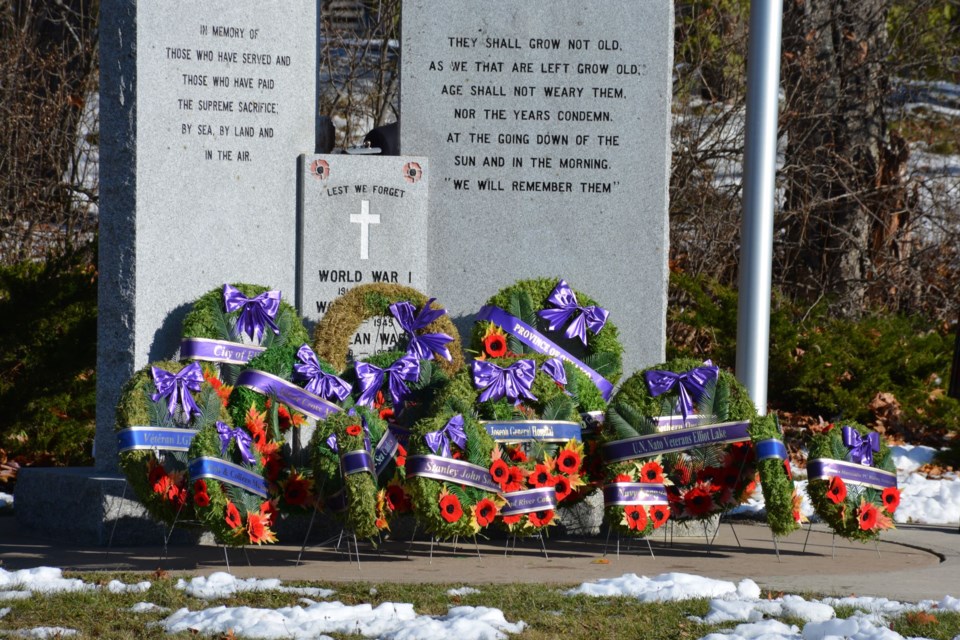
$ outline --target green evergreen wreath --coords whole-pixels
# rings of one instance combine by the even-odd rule
[[[209,380],[214,379],[212,369],[202,370],[205,380],[193,397],[201,413],[188,418],[182,406],[178,406],[172,417],[168,409],[168,398],[151,399],[158,391],[152,372],[153,367],[172,374],[178,374],[189,365],[177,362],[158,362],[139,370],[124,384],[116,411],[116,429],[121,439],[128,438],[127,445],[134,445],[133,438],[140,436],[139,446],[171,440],[171,434],[164,435],[155,431],[153,439],[146,438],[142,428],[198,430],[219,420],[229,420],[221,398]],[[153,518],[168,525],[176,522],[187,523],[195,519],[192,502],[189,498],[188,453],[179,447],[190,442],[188,437],[179,437],[174,451],[158,444],[156,448],[133,448],[119,452],[119,464],[135,494]]]
[[[603,432],[608,482],[613,483],[623,476],[640,477],[643,483],[657,476],[654,467],[645,464],[654,461],[663,469],[671,515],[676,521],[701,520],[731,509],[746,500],[755,489],[756,463],[752,447],[749,442],[717,443],[658,454],[655,450],[630,456],[611,456],[615,443],[659,433],[658,420],[667,420],[674,415],[680,393],[675,385],[671,390],[654,397],[648,385],[647,373],[661,371],[683,374],[706,365],[694,359],[678,359],[635,373],[623,383],[608,407]],[[728,372],[719,369],[715,382],[708,383],[701,396],[693,399],[697,404],[695,415],[690,418],[691,425],[700,416],[710,416],[704,424],[668,430],[692,443],[695,430],[709,424],[751,420],[757,414],[745,388]],[[648,534],[649,528],[639,528],[639,522],[624,524],[625,508],[606,508],[606,522],[622,532],[634,535]]]
[[[263,461],[256,446],[247,447],[253,462],[245,462],[237,438],[231,438],[224,453],[217,425],[206,425],[197,433],[189,450],[190,465],[194,476],[191,488],[191,497],[197,517],[205,529],[213,533],[219,543],[234,546],[253,544],[273,543],[277,541],[275,533],[271,528],[276,522],[277,514],[275,501],[268,500],[266,483],[262,479],[264,474]],[[219,461],[231,465],[231,477],[238,477],[242,472],[248,486],[257,485],[259,479],[263,495],[242,486],[211,477],[200,477],[204,473],[198,473],[196,464],[201,460],[215,464]],[[221,422],[221,427],[229,428],[229,424]]]
[[[313,347],[319,357],[328,361],[341,370],[347,368],[351,340],[363,322],[368,319],[378,317],[393,317],[388,307],[395,303],[410,302],[420,313],[429,300],[424,294],[413,288],[394,284],[377,283],[357,286],[332,302],[328,310],[315,328]],[[459,334],[448,315],[443,314],[418,331],[418,335],[442,333],[454,338],[446,345],[452,359],[436,358],[439,367],[449,375],[463,366],[463,357]],[[436,309],[442,308],[434,303],[429,308]],[[406,348],[404,344],[398,346]]]
[[[807,492],[816,513],[838,536],[863,542],[876,539],[882,530],[894,528],[892,516],[900,502],[900,492],[896,485],[896,472],[889,449],[879,436],[864,426],[852,421],[845,421],[837,425],[831,425],[823,432],[814,435],[811,442],[807,464],[808,479]],[[825,462],[827,466],[837,462],[857,476],[867,472],[882,477],[891,484],[884,487],[854,482],[824,468],[822,473],[816,469]],[[844,426],[855,432],[854,439],[864,442],[872,439],[877,446],[870,451],[870,465],[866,461],[856,462],[856,449],[844,443]]]
[[[499,291],[486,302],[484,309],[494,307],[520,320],[535,329],[611,383],[616,383],[622,375],[622,357],[623,347],[619,340],[619,333],[615,324],[609,319],[596,334],[591,330],[585,331],[586,345],[579,339],[566,337],[565,328],[583,312],[575,311],[567,322],[551,331],[547,321],[537,314],[553,307],[548,300],[556,288],[565,281],[554,278],[541,278],[519,281]],[[488,320],[479,320],[474,324],[469,348],[474,352],[489,357],[501,357],[510,354],[523,355],[542,352],[522,342],[511,331],[511,327]],[[596,307],[597,303],[587,295],[572,289],[576,302],[583,308]],[[481,309],[481,319],[485,315]]]
[[[241,384],[235,387],[229,396],[228,408],[235,424],[244,425],[254,439],[258,450],[264,461],[265,474],[275,506],[282,513],[305,513],[314,508],[313,483],[309,476],[311,461],[307,438],[302,435],[304,430],[309,428],[310,422],[304,413],[277,398]],[[239,380],[254,373],[264,373],[296,386],[295,366],[300,345],[278,341],[261,354],[250,360]],[[318,357],[317,364],[324,373],[334,374],[333,366]]]
[[[535,373],[530,391],[536,400],[524,398],[514,401],[504,397],[480,401],[482,390],[475,386],[472,364],[457,374],[438,394],[434,410],[473,414],[483,422],[562,421],[576,423],[578,434],[583,432],[585,412],[601,410],[607,405],[590,378],[570,363],[538,354],[522,357],[489,358],[485,361],[506,369],[521,360],[532,360],[535,364]],[[581,500],[597,486],[597,478],[588,475],[589,464],[586,456],[584,442],[575,438],[557,440],[552,438],[548,441],[532,440],[510,442],[506,439],[495,447],[493,462],[501,475],[498,481],[503,492],[525,491],[546,486],[554,486],[557,506],[569,506]],[[554,509],[505,516],[499,521],[512,532],[520,534],[536,533],[540,528],[554,524]],[[556,371],[551,375],[545,371],[558,364],[562,367],[563,377]],[[511,429],[508,424],[497,429]]]
[[[256,335],[258,341],[251,338],[238,329],[238,321],[243,312],[240,308],[231,312],[226,311],[223,286],[212,290],[197,299],[183,321],[182,335],[185,342],[191,339],[202,339],[222,341],[248,346],[256,346],[266,348],[281,343],[300,345],[309,342],[309,336],[294,307],[282,299],[274,321],[280,333],[276,333],[267,326],[261,333]],[[239,363],[219,362],[220,379],[226,384],[233,385],[244,365]],[[240,283],[230,284],[250,299],[269,291],[269,287]]]
[[[782,440],[782,435],[775,413],[753,419],[749,432],[757,454],[757,463],[767,516],[767,521],[774,535],[778,537],[785,536],[797,529],[801,520],[800,501],[792,476],[789,458]]]
[[[388,530],[393,516],[398,509],[388,495],[387,482],[396,475],[398,465],[395,454],[389,455],[389,447],[381,449],[377,446],[390,436],[386,421],[378,417],[376,411],[362,407],[346,406],[343,411],[329,416],[318,424],[310,443],[315,491],[328,511],[359,538],[371,539]],[[355,460],[359,452],[366,452],[373,469],[364,469],[364,465],[348,462],[349,457]],[[379,462],[381,474],[375,473]]]
[[[406,468],[406,486],[416,518],[429,533],[441,539],[448,539],[455,536],[472,537],[494,523],[498,511],[504,504],[489,473],[495,446],[493,440],[471,415],[446,411],[426,417],[413,426],[409,440]],[[478,475],[483,475],[490,487],[490,491],[454,480],[415,474],[419,463],[425,460],[423,456],[440,457],[470,463]],[[447,439],[449,455],[442,449],[435,451],[430,447],[427,435],[445,431],[453,418],[462,418],[462,427],[465,439],[463,448],[452,438]]]

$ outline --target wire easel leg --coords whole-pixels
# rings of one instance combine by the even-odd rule
[[[649,539],[645,537],[644,539],[648,547],[648,550],[650,554],[651,558],[655,559],[654,550],[653,552],[652,546]]]
[[[307,543],[312,530],[317,513],[317,509],[314,509],[310,520],[308,526],[300,551],[297,558],[296,566],[300,566],[301,562],[302,556],[307,546]]]
[[[181,504],[176,513],[172,524],[168,532],[165,533],[163,540],[163,554],[160,562],[166,561],[169,557],[168,552],[168,543],[172,536],[179,518],[185,504]]]
[[[122,512],[122,504],[125,499],[128,483],[124,480],[122,494],[119,501],[115,500],[111,501],[116,506],[117,516],[113,522],[108,540],[107,550],[105,555],[109,557],[112,547],[112,543],[117,525],[119,521],[119,517]],[[113,511],[112,507],[109,511]]]
[[[406,559],[409,560],[410,558],[410,553],[415,542],[417,531],[419,526],[419,522],[415,522],[413,531],[407,548],[406,555]]]
[[[542,533],[538,533],[538,536],[543,554],[545,559],[549,559],[549,557],[545,543],[544,537]]]
[[[475,536],[474,534],[473,539],[477,553],[478,559],[482,559],[482,557],[478,541],[476,535]]]
[[[605,540],[604,549],[602,557],[605,558],[607,557],[607,553],[609,544],[610,537],[612,530],[609,526],[608,528],[607,535]]]
[[[802,553],[806,553],[807,544],[809,540],[810,535],[812,531],[812,523],[809,523],[808,526],[804,544],[803,546]]]
[[[778,561],[778,563],[782,562],[780,554],[779,546],[778,541],[776,536],[773,533],[771,529],[771,534],[776,554]]]
[[[230,563],[229,560],[228,553],[228,549],[226,545],[222,545],[226,567],[227,569],[227,573],[231,573]]]
[[[728,522],[729,526],[730,526],[738,546],[738,548],[742,548],[742,545],[740,541],[735,527],[733,523],[734,522]],[[719,523],[718,526],[717,530],[719,531]]]

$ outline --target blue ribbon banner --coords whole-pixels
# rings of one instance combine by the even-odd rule
[[[264,352],[267,348],[226,341],[201,338],[186,338],[181,341],[180,348],[180,360],[188,359],[231,364],[245,364],[258,355]]]
[[[489,320],[518,339],[524,344],[534,349],[538,352],[553,357],[558,357],[571,363],[591,378],[602,394],[605,400],[609,400],[613,390],[613,384],[607,380],[600,374],[572,355],[535,329],[514,316],[495,306],[488,305],[479,309],[477,320]]]
[[[427,454],[408,457],[406,461],[406,477],[423,477],[470,486],[491,492],[499,493],[499,486],[493,482],[488,469],[465,461]],[[550,490],[555,493],[551,486]]]
[[[388,427],[381,439],[378,443],[374,451],[374,464],[376,472],[378,478],[387,468],[391,460],[393,460],[397,452],[400,443]]]
[[[117,433],[118,452],[122,453],[127,451],[144,450],[187,451],[197,431],[190,429],[141,426],[134,426],[123,430]]]
[[[856,463],[831,459],[819,458],[808,461],[807,468],[808,479],[815,479],[828,480],[834,477],[840,477],[846,484],[860,485],[882,490],[883,489],[897,486],[897,478],[895,473],[869,467]]]
[[[533,489],[503,494],[507,504],[501,509],[501,515],[506,516],[516,515],[555,509],[557,505],[556,490],[552,487],[541,487]]]
[[[604,506],[663,505],[669,505],[666,488],[663,484],[624,482],[616,482],[603,486]]]
[[[756,442],[755,447],[756,456],[757,460],[774,459],[786,460],[788,456],[786,447],[782,441],[776,438],[772,438]]]
[[[581,424],[569,421],[551,421],[524,420],[520,421],[480,421],[487,432],[495,441],[508,443],[533,441],[565,443],[571,440],[581,441]]]
[[[344,453],[341,459],[341,464],[344,475],[350,475],[361,472],[369,472],[372,476],[375,472],[373,458],[367,450],[360,449]]]
[[[237,380],[236,385],[246,387],[268,396],[274,396],[280,401],[296,411],[302,413],[315,420],[321,420],[333,413],[340,411],[339,407],[332,403],[274,375],[261,371],[249,369],[240,373]]]
[[[749,421],[716,424],[702,427],[682,429],[661,434],[655,434],[615,441],[602,445],[601,451],[604,459],[608,464],[693,449],[703,446],[747,441],[751,438],[748,433]]]
[[[203,478],[210,478],[224,482],[251,492],[266,499],[268,495],[266,482],[261,475],[246,469],[238,465],[213,457],[204,456],[193,460],[189,463],[188,470],[189,477],[193,480]]]

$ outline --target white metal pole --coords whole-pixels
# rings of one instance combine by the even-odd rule
[[[782,0],[753,0],[750,6],[746,117],[743,180],[743,203],[737,337],[736,376],[744,384],[762,416],[766,413],[767,394],[774,207],[776,162],[778,129],[777,125],[782,23]]]

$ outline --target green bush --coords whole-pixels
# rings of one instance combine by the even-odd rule
[[[30,464],[61,465],[92,464],[91,450],[95,429],[95,387],[97,295],[96,250],[95,245],[66,256],[48,259],[44,262],[26,262],[0,267],[0,423],[0,448]]]
[[[844,418],[871,423],[870,401],[880,392],[891,393],[901,406],[903,427],[920,426],[960,430],[960,402],[946,396],[945,389],[950,373],[954,337],[942,327],[921,318],[874,312],[854,321],[826,317],[826,304],[809,309],[795,308],[776,297],[771,314],[768,400],[772,407],[834,419]],[[734,367],[736,354],[737,292],[711,281],[682,274],[672,274],[668,316],[668,357],[710,357],[723,366]]]

